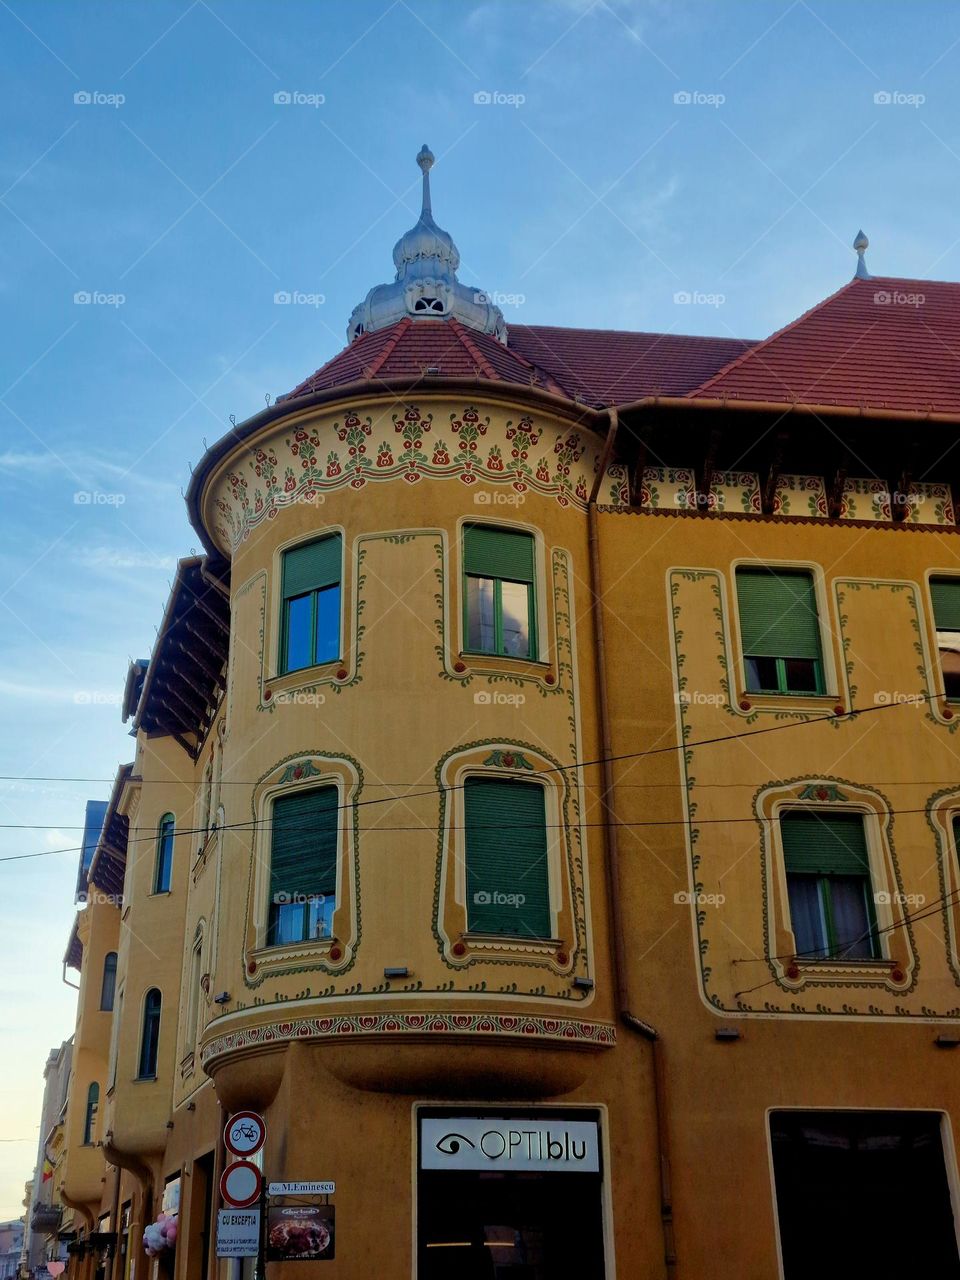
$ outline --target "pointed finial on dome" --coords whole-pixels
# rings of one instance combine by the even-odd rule
[[[436,159],[425,142],[416,157],[417,163],[421,169],[423,177],[423,189],[421,217],[424,213],[432,214],[429,178],[429,172]]]
[[[858,255],[858,261],[855,275],[857,278],[870,279],[870,274],[867,269],[864,256],[866,250],[869,246],[869,239],[861,228],[857,234],[853,243],[853,246]]]

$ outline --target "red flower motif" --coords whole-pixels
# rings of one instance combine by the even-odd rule
[[[289,476],[284,483],[284,491],[288,493],[293,491],[296,485],[296,482],[294,476]]]

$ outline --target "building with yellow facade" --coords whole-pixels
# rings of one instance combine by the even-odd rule
[[[180,562],[153,654],[129,670],[123,708],[135,731],[135,758],[118,772],[78,921],[81,981],[62,1198],[80,1225],[68,1280],[225,1277],[213,1247],[225,1121],[246,1108],[267,1120],[260,1163],[268,1181],[334,1181],[335,1239],[318,1244],[332,1277],[502,1278],[956,1276],[960,1010],[960,774],[960,558],[956,516],[960,285],[869,277],[861,234],[857,275],[812,311],[763,342],[505,324],[493,300],[459,282],[457,246],[432,218],[427,148],[422,149],[423,214],[394,247],[395,282],[373,288],[350,317],[347,348],[302,383],[210,447],[192,476],[186,502],[205,552]],[[146,1256],[141,1237],[161,1215],[176,1216],[176,1245]],[[308,1262],[267,1262],[294,1280]]]

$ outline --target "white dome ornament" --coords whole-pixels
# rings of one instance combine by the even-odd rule
[[[853,243],[853,246],[858,255],[858,261],[855,273],[855,278],[867,279],[871,278],[870,274],[867,269],[865,261],[865,252],[869,245],[869,239],[861,228],[858,232]]]
[[[442,320],[454,318],[469,328],[492,335],[506,343],[506,326],[501,310],[491,303],[483,292],[463,286],[456,277],[461,257],[452,237],[435,223],[432,214],[429,172],[436,159],[425,143],[416,158],[422,173],[422,209],[417,223],[399,239],[392,252],[397,274],[393,283],[375,286],[351,314],[347,332],[349,343],[365,333],[389,327],[404,318]]]

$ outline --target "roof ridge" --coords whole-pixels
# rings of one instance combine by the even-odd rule
[[[762,361],[764,351],[775,341],[798,326],[846,292],[857,282],[857,278],[853,277],[837,290],[796,317],[790,322],[750,347],[697,387],[686,393],[686,398],[695,398],[709,389],[715,382],[731,372],[752,357],[756,356],[758,360]]]
[[[404,317],[400,322],[391,338],[386,342],[372,364],[365,369],[366,376],[373,379],[385,363],[413,322],[409,317]]]
[[[500,380],[494,367],[486,356],[472,340],[468,335],[465,328],[455,317],[450,317],[449,324],[454,330],[461,344],[474,359],[478,360],[485,375],[489,378],[496,380]]]

